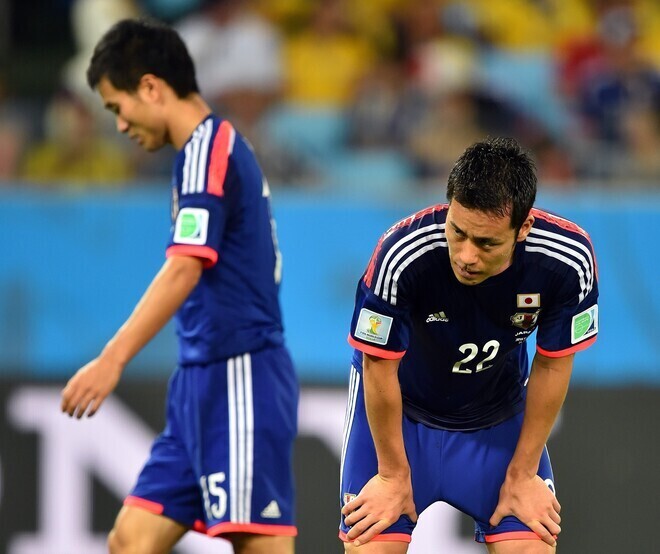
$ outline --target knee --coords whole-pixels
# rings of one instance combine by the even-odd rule
[[[235,534],[228,537],[232,544],[234,552],[238,554],[293,554],[295,549],[294,544],[294,538],[286,536],[272,536],[248,534]]]
[[[109,554],[145,554],[152,551],[150,550],[145,550],[143,545],[138,544],[137,540],[124,530],[115,526],[108,535],[107,544]]]
[[[108,535],[107,541],[108,551],[111,554],[121,554],[127,552],[125,543],[122,539],[120,534],[114,527]]]

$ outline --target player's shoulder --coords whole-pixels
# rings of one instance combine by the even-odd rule
[[[445,226],[448,204],[438,204],[427,207],[400,220],[393,225],[380,237],[369,263],[365,276],[365,281],[369,286],[375,273],[385,271],[389,272],[402,271],[412,263],[418,260],[425,254],[439,247],[446,247]]]
[[[237,152],[240,157],[245,158],[244,140],[234,127],[230,121],[222,119],[214,114],[210,114],[195,128],[190,137],[178,154],[175,168],[177,177],[181,184],[181,192],[182,196],[198,194],[215,196],[220,197],[224,195],[226,179],[233,170],[233,161]]]
[[[579,295],[582,299],[593,289],[598,277],[598,271],[596,259],[591,239],[587,231],[572,221],[550,212],[534,208],[532,211],[535,221],[525,241],[525,255],[532,258],[532,264],[560,277],[559,282],[563,282],[565,287],[579,289]]]
[[[181,149],[180,154],[186,159],[193,159],[203,160],[212,154],[217,153],[225,155],[230,155],[235,147],[237,139],[242,138],[233,125],[229,120],[223,119],[213,113],[210,114],[196,126],[187,141]]]
[[[534,222],[527,241],[533,242],[546,241],[539,244],[557,243],[569,248],[576,248],[583,251],[588,250],[593,254],[593,244],[590,236],[588,232],[576,223],[557,214],[537,208],[533,208],[531,214],[534,218]]]
[[[405,237],[410,236],[414,237],[421,236],[434,231],[441,231],[444,233],[448,204],[438,204],[429,206],[410,215],[396,222],[382,235],[381,240],[390,245]]]

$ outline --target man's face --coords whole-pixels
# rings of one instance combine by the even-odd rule
[[[459,282],[465,285],[476,285],[510,267],[516,242],[524,240],[532,226],[534,219],[529,215],[518,234],[511,227],[510,215],[500,216],[466,208],[455,200],[450,203],[446,221],[446,233],[452,270]]]
[[[107,78],[103,77],[100,81],[97,89],[104,102],[105,107],[115,115],[117,130],[122,133],[127,134],[147,151],[154,151],[159,149],[168,142],[167,128],[161,115],[154,91],[150,87],[149,82],[141,82],[135,93],[116,89]]]

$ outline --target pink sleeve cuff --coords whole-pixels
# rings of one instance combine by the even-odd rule
[[[389,351],[365,344],[358,341],[353,338],[351,334],[349,334],[347,339],[350,345],[359,350],[367,354],[381,358],[393,360],[402,358],[405,355],[406,351],[399,352],[395,352]]]
[[[174,256],[183,256],[196,257],[202,259],[204,268],[207,269],[212,267],[217,263],[218,257],[218,252],[207,246],[183,245],[171,245],[166,251],[166,257],[168,258]]]
[[[588,340],[584,341],[564,350],[556,351],[549,351],[545,350],[539,346],[536,347],[537,352],[544,356],[554,358],[564,357],[585,349],[592,345],[596,341],[597,335]]]

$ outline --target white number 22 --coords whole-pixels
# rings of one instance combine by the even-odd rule
[[[467,355],[453,365],[452,373],[469,374],[473,372],[471,369],[465,368],[461,369],[461,365],[471,362],[479,354],[479,346],[473,343],[466,343],[459,347],[460,352]],[[496,356],[499,350],[500,345],[498,341],[494,340],[490,340],[484,345],[482,350],[487,356],[477,364],[475,372],[480,372],[493,366],[491,365],[485,366],[486,362],[493,360]]]

